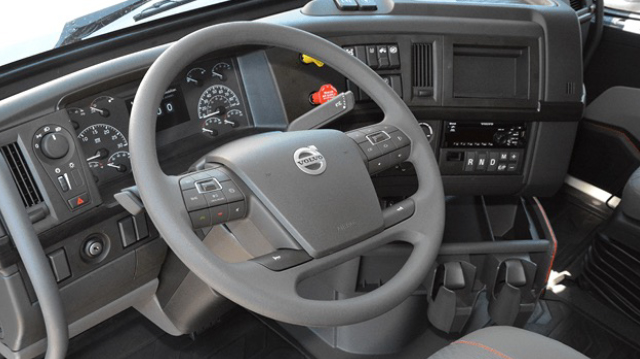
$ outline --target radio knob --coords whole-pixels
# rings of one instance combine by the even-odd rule
[[[64,136],[58,133],[47,133],[42,139],[40,145],[42,152],[47,158],[52,159],[59,159],[65,156],[69,151],[70,145],[68,139]]]
[[[502,146],[505,145],[508,137],[504,132],[496,132],[494,135],[494,143],[495,143]]]

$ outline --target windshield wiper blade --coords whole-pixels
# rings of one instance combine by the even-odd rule
[[[132,18],[136,21],[144,19],[169,10],[186,4],[197,0],[164,0],[159,2],[158,2],[147,8],[143,10]]]
[[[146,3],[151,0],[128,0],[123,2],[83,16],[66,23],[64,27],[59,40],[55,47],[56,48],[79,41],[104,27]]]

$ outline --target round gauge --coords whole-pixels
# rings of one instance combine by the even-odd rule
[[[224,125],[226,125],[230,126],[234,128],[238,127],[240,124],[245,122],[244,119],[244,115],[242,111],[238,109],[233,109],[229,111],[228,111],[226,115],[226,119],[223,122]]]
[[[215,85],[206,89],[202,94],[198,102],[198,115],[201,120],[204,120],[210,117],[217,116],[223,116],[233,107],[240,106],[240,100],[236,95],[229,87],[222,85]]]
[[[202,127],[201,129],[203,134],[207,136],[214,137],[218,135],[219,134],[218,130],[219,128],[222,124],[223,120],[218,117],[210,117],[203,121]]]
[[[116,128],[110,125],[104,124],[96,124],[86,128],[78,134],[78,138],[84,151],[89,166],[92,170],[98,181],[104,181],[109,179],[120,173],[114,166],[109,166],[111,159],[117,152],[126,151],[128,144],[126,137]]]
[[[108,107],[116,100],[112,97],[108,96],[101,96],[94,99],[91,103],[89,108],[92,114],[96,113],[103,117],[108,117],[110,114]]]
[[[107,166],[114,169],[118,172],[123,173],[127,172],[130,167],[131,167],[130,162],[130,153],[127,151],[119,151],[112,154],[108,159]]]
[[[206,76],[206,70],[202,68],[194,68],[190,70],[189,71],[185,78],[186,82],[194,85],[200,87],[203,83]]]
[[[226,72],[232,69],[231,65],[225,62],[220,62],[213,66],[212,69],[211,73],[213,78],[217,78],[221,80],[222,81],[226,81],[227,77]]]

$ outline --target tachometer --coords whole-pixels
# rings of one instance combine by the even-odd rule
[[[201,120],[204,120],[210,117],[219,116],[223,116],[233,107],[240,106],[240,101],[236,94],[229,87],[222,85],[215,85],[206,89],[202,94],[198,102],[198,115]]]

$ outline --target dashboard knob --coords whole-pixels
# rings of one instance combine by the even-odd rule
[[[40,144],[42,152],[47,158],[52,159],[59,159],[65,156],[69,151],[70,145],[68,139],[64,136],[58,133],[47,133],[42,139]]]

